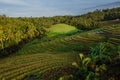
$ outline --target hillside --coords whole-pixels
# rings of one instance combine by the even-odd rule
[[[120,35],[119,32],[120,34],[120,29],[119,25],[116,25],[116,27],[112,26],[113,27],[108,27],[94,30],[90,31],[77,34],[69,36],[64,38],[60,38],[46,42],[36,42],[35,44],[33,43],[32,45],[32,41],[30,45],[27,45],[21,49],[18,53],[19,54],[24,54],[37,53],[52,52],[64,52],[79,51],[89,50],[90,47],[95,45],[101,42],[109,41],[111,43],[116,43],[114,44],[118,45],[120,44],[119,41],[120,41],[118,37]],[[111,40],[114,39],[114,41]],[[108,36],[109,38],[106,37]],[[105,29],[105,33],[104,31]]]
[[[87,55],[92,54],[89,52],[91,48],[92,49],[93,49],[92,53],[94,54],[101,54],[96,56],[97,59],[97,56],[99,61],[99,56],[101,57],[100,59],[102,62],[108,64],[102,59],[105,57],[102,55],[102,51],[104,52],[104,50],[107,51],[109,51],[109,53],[107,52],[104,54],[106,54],[110,57],[104,59],[112,60],[111,65],[109,66],[113,66],[108,68],[108,69],[112,70],[112,76],[114,74],[119,74],[119,68],[113,65],[117,65],[120,63],[113,64],[114,61],[116,61],[116,57],[115,59],[114,57],[120,50],[116,50],[115,47],[119,46],[120,42],[120,37],[119,39],[120,31],[120,25],[113,25],[115,26],[104,27],[106,28],[101,28],[89,31],[84,31],[86,32],[79,33],[69,36],[58,38],[57,38],[54,40],[43,42],[38,41],[40,40],[36,40],[28,44],[21,49],[18,53],[19,55],[24,54],[23,56],[27,56],[25,54],[31,55],[32,57],[30,57],[34,59],[31,60],[33,60],[41,56],[41,60],[43,57],[43,61],[46,60],[53,63],[53,64],[48,65],[49,64],[45,64],[47,65],[47,69],[46,71],[46,66],[45,69],[46,72],[43,73],[41,77],[43,80],[47,80],[48,79],[53,80],[54,78],[58,79],[58,77],[56,77],[58,74],[62,76],[71,74],[65,70],[68,70],[72,73],[76,69],[72,67],[74,66],[71,66],[72,62],[76,61],[78,63],[75,65],[79,64],[79,59],[77,54],[80,53],[89,54]],[[21,75],[19,76],[21,77],[17,76],[13,78],[22,78],[26,75],[29,73],[25,73],[28,72],[37,72],[42,73],[44,70],[43,68],[42,70],[40,69],[44,67],[39,67],[38,63],[37,65],[38,69],[35,69],[35,71],[30,68],[30,70],[25,70],[27,72],[23,72],[25,74],[20,73]],[[98,53],[99,51],[98,45],[95,49],[95,46],[101,43],[105,43],[103,42],[107,42],[108,45],[106,46],[107,48],[103,47],[105,46],[100,46],[100,51],[101,53]],[[54,74],[54,76],[45,78],[45,76],[51,76],[50,73]],[[28,58],[27,58],[23,61],[25,62],[29,62]],[[46,55],[50,55],[55,57],[50,57],[47,59],[48,56]],[[33,57],[34,55],[37,55],[36,58],[34,58]],[[16,58],[21,62],[21,59],[18,59],[20,57]],[[111,72],[108,71],[109,72],[105,74],[111,74]],[[51,66],[56,68],[55,69],[51,68]],[[116,68],[115,71],[113,68],[113,70],[112,69],[113,67]],[[7,79],[12,78],[8,76]],[[14,57],[10,59],[14,60]],[[59,72],[59,70],[63,72],[63,73]],[[4,73],[3,75],[4,77],[6,73]],[[57,59],[57,60],[53,60],[54,58]],[[62,63],[62,58],[64,58],[63,61]],[[8,60],[5,59],[6,63]],[[69,55],[67,57],[64,55]],[[72,58],[68,58],[68,57],[72,56],[70,57]],[[63,55],[62,57],[59,56]],[[49,68],[50,70],[50,71],[48,70]],[[63,74],[64,72],[66,74]],[[97,53],[96,51],[97,49]],[[56,61],[58,60],[58,62]],[[25,69],[21,69],[23,70]],[[117,76],[116,78],[118,78]],[[117,51],[114,51],[115,50]],[[69,54],[70,53],[72,54]],[[60,57],[57,57],[58,56]],[[118,59],[119,61],[119,58]],[[2,64],[3,66],[3,63]],[[53,65],[55,66],[52,66]],[[66,68],[67,66],[67,69]],[[6,68],[5,69],[6,71]],[[115,72],[116,71],[118,72]],[[62,74],[64,75],[61,75]],[[22,77],[21,76],[22,74]]]
[[[20,50],[18,52],[16,56],[15,55],[11,55],[10,57],[3,59],[0,60],[0,79],[6,79],[4,80],[14,79],[19,80],[28,78],[28,80],[32,78],[39,78],[37,77],[38,75],[40,79],[45,80],[56,80],[60,78],[62,76],[74,74],[77,68],[76,65],[79,64],[80,59],[78,55],[79,51],[81,53],[87,54],[90,53],[86,50],[88,50],[92,47],[93,47],[102,42],[108,42],[110,47],[111,45],[112,47],[116,46],[119,46],[120,42],[119,34],[120,32],[120,25],[113,25],[115,26],[111,26],[107,27],[84,32],[75,34],[74,35],[58,38],[55,39],[50,41],[44,42],[39,41],[39,39],[31,42],[26,45]],[[116,53],[118,51],[110,51],[115,49],[111,48],[107,50],[110,52],[108,53]],[[114,58],[113,54],[112,54],[112,58],[108,57],[111,59],[115,59]],[[112,74],[116,74],[114,70]],[[74,63],[75,66],[71,65]],[[113,65],[112,69],[114,66],[113,64],[112,67]],[[118,64],[117,62],[116,66]],[[118,68],[115,69],[118,70]],[[97,50],[96,47],[95,49]],[[113,60],[114,61],[117,59]],[[110,68],[111,71],[111,66]],[[119,72],[118,73],[119,75]],[[47,76],[49,77],[46,77]]]

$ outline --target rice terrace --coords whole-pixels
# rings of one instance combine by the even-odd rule
[[[97,10],[92,11],[92,10],[86,13],[78,15],[62,15],[56,16],[56,15],[48,17],[47,16],[39,17],[25,17],[19,16],[15,17],[7,15],[0,15],[0,80],[120,80],[120,4],[119,0],[116,5],[118,5],[119,3],[119,7],[115,7]],[[11,6],[15,4],[15,3],[10,2]],[[26,4],[21,3],[21,5],[25,5]],[[1,0],[0,4],[3,4]]]

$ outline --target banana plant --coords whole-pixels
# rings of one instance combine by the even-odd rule
[[[107,70],[105,69],[107,69],[105,64],[97,65],[95,63],[93,59],[91,59],[93,58],[89,56],[85,56],[85,55],[81,53],[79,54],[80,60],[80,64],[79,64],[75,62],[72,63],[72,65],[78,68],[78,70],[75,75],[72,75],[76,77],[76,78],[72,80],[75,80],[79,79],[86,80],[100,80],[98,79],[103,72]],[[89,69],[90,68],[92,69]]]
[[[80,78],[80,79],[85,80],[91,80],[89,79],[92,75],[93,76],[94,73],[88,70],[88,66],[90,62],[91,64],[91,58],[89,57],[84,57],[86,56],[82,53],[79,54],[80,60],[80,64],[78,64],[75,62],[72,63],[72,65],[78,68],[78,70],[75,75],[76,78],[72,80],[76,80]]]

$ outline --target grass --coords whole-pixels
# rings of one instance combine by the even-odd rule
[[[76,27],[65,24],[57,24],[52,26],[48,29],[49,33],[46,35],[51,36],[55,36],[61,34],[65,34],[63,35],[68,34],[73,34],[79,31]]]
[[[67,53],[59,54],[51,54],[45,53],[47,54],[35,54],[16,56],[9,57],[5,59],[2,59],[0,62],[0,79],[10,80],[14,79],[16,80],[20,80],[24,78],[27,74],[32,73],[39,73],[41,74],[45,72],[50,71],[50,70],[55,68],[55,69],[63,67],[64,69],[65,67],[69,68],[71,67],[71,63],[75,61],[77,61],[77,56],[74,54],[69,54],[71,53],[65,54]],[[53,73],[52,71],[53,74],[49,73],[49,76],[54,74],[54,71]],[[62,74],[65,72],[59,72]]]

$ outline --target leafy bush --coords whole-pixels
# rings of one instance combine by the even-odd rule
[[[120,49],[119,48],[118,46],[118,50],[117,49],[117,47],[113,48],[114,46],[104,42],[105,43],[101,43],[97,45],[96,46],[91,48],[91,54],[85,56],[85,55],[80,53],[79,55],[80,59],[80,63],[78,65],[76,62],[72,63],[72,65],[78,68],[78,69],[74,75],[73,73],[73,77],[72,80],[80,80],[78,79],[85,80],[106,80],[110,79],[110,76],[109,76],[111,72],[112,78],[113,78],[117,80],[118,80],[119,77],[117,76],[120,74],[118,69],[118,65],[120,64],[119,62],[116,61],[116,59],[119,61],[120,60],[118,56],[118,55],[117,51]],[[114,68],[116,69],[111,69]],[[115,53],[117,54],[114,54]]]

